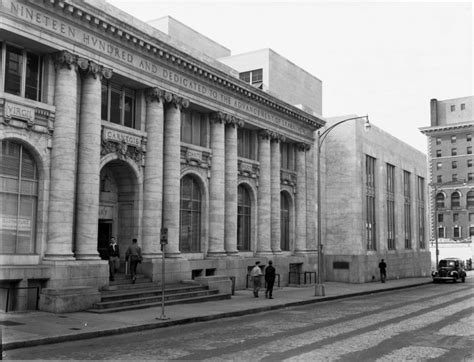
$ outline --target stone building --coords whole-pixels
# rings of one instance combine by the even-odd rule
[[[288,270],[313,270],[316,262],[314,192],[313,132],[325,124],[321,117],[305,111],[240,79],[237,71],[165,34],[102,1],[54,0],[44,2],[24,0],[5,0],[0,3],[0,141],[2,149],[0,163],[0,287],[14,288],[14,296],[24,310],[31,301],[33,288],[41,288],[42,296],[49,295],[49,305],[40,300],[40,308],[54,311],[57,306],[79,297],[80,301],[69,308],[85,308],[96,298],[97,290],[109,284],[108,265],[103,253],[111,236],[116,236],[123,255],[132,238],[138,238],[145,258],[140,271],[156,281],[176,282],[200,276],[225,275],[236,277],[236,288],[245,288],[247,269],[257,260],[274,259],[284,286],[288,281]],[[164,246],[166,273],[161,276],[160,230],[167,227],[168,243]]]
[[[387,264],[387,279],[394,279],[430,275],[430,256],[427,225],[427,186],[426,155],[373,125],[368,130],[364,125],[364,119],[340,124],[330,132],[323,143],[321,156],[322,210],[322,238],[326,281],[367,282],[379,279],[378,263],[383,257]],[[353,116],[328,118],[326,128],[339,121]]]
[[[428,137],[429,172],[432,198],[431,203],[431,237],[433,241],[438,237],[439,241],[460,241],[470,239],[474,234],[474,184],[473,147],[474,119],[473,114],[474,96],[439,101],[433,98],[430,103],[431,115],[431,126],[421,128],[420,131]],[[437,235],[434,233],[437,228]]]

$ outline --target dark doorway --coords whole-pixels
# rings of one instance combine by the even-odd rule
[[[108,260],[107,250],[112,234],[112,220],[104,219],[99,219],[98,236],[98,250],[100,257],[104,260]]]

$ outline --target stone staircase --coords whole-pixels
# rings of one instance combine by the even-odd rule
[[[110,313],[145,308],[161,306],[162,302],[162,288],[161,284],[154,282],[142,275],[137,275],[137,279],[135,285],[131,282],[130,277],[118,273],[115,277],[115,281],[111,281],[108,287],[101,291],[101,301],[94,304],[93,308],[86,311],[93,313]],[[230,299],[232,295],[219,293],[219,291],[210,289],[206,286],[192,283],[180,283],[176,284],[165,285],[164,301],[166,305],[190,303],[199,303],[209,301]]]

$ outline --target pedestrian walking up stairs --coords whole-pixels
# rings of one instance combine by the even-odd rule
[[[111,281],[109,286],[101,291],[101,301],[94,304],[93,308],[86,311],[101,314],[160,306],[162,303],[162,285],[152,281],[148,278],[141,275],[137,275],[136,283],[132,283],[129,276],[119,274],[115,276],[115,281]],[[188,303],[198,303],[217,300],[231,299],[231,294],[220,294],[218,290],[209,289],[208,287],[193,283],[177,283],[173,284],[165,285],[164,298],[165,305],[181,304]]]

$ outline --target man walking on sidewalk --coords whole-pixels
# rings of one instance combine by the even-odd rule
[[[274,283],[275,281],[276,271],[274,267],[272,265],[272,261],[268,261],[268,265],[265,271],[266,290],[265,295],[266,298],[273,299],[272,295]]]
[[[383,283],[385,283],[386,277],[386,271],[387,265],[384,261],[384,259],[381,259],[381,262],[379,263],[380,275],[382,284]]]
[[[250,274],[252,278],[253,284],[253,289],[254,297],[258,297],[258,293],[260,288],[260,277],[262,274],[262,272],[259,266],[260,262],[258,261],[257,260],[253,269],[252,269]]]

